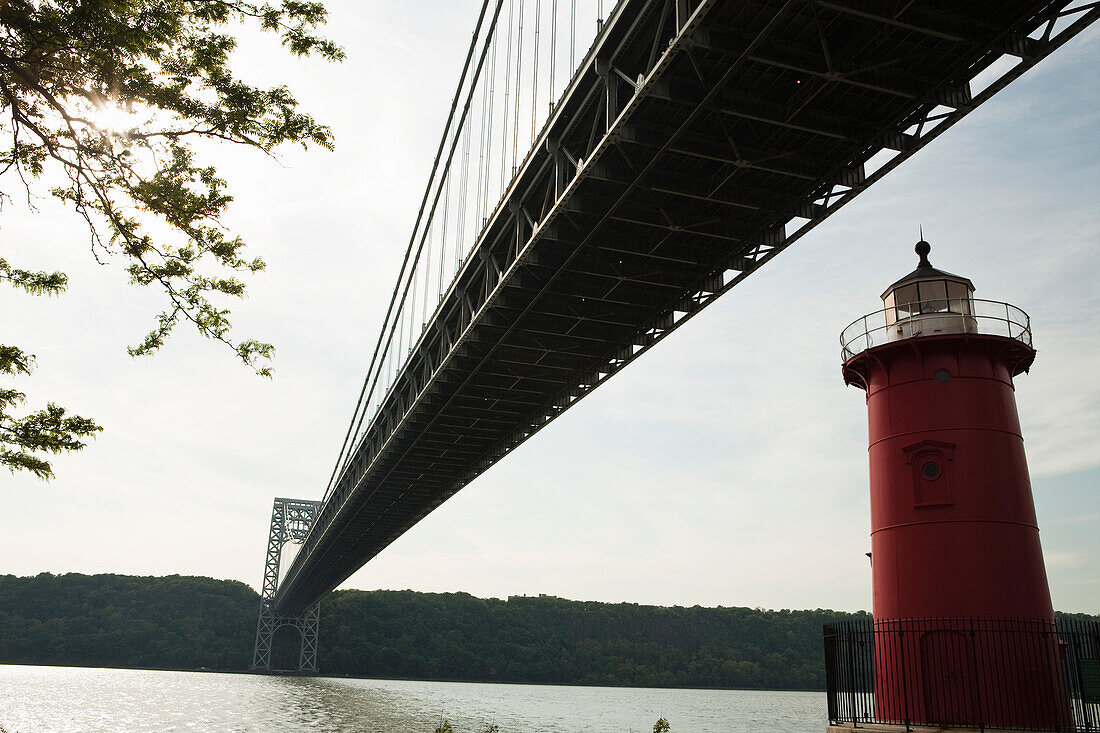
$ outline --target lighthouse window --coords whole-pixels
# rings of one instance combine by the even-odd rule
[[[894,291],[894,297],[897,307],[897,315],[900,320],[920,313],[919,297],[916,284],[901,287]]]
[[[968,288],[964,283],[947,281],[949,304],[949,311],[965,315],[970,315],[970,305]]]
[[[930,440],[925,440],[903,448],[907,463],[912,466],[912,476],[914,488],[914,507],[937,507],[948,506],[953,503],[949,462],[953,460],[956,445]]]
[[[947,311],[947,302],[946,281],[926,281],[918,284],[920,294],[921,306],[921,312],[926,313],[934,313]]]

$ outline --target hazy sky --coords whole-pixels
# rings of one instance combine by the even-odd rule
[[[857,609],[870,607],[868,486],[864,395],[841,382],[838,334],[850,321],[881,306],[880,291],[916,265],[912,247],[922,224],[936,266],[971,277],[979,297],[1012,302],[1031,314],[1039,354],[1031,374],[1017,379],[1017,394],[1055,607],[1100,613],[1100,293],[1100,78],[1100,30],[1094,27],[1043,62],[446,503],[350,579],[344,587],[463,591],[487,597],[540,592],[580,599],[668,604]],[[202,574],[260,584],[272,497],[320,498],[347,425],[432,159],[478,6],[473,0],[422,4],[334,2],[328,31],[349,53],[344,65],[290,61],[269,44],[247,47],[239,60],[254,83],[289,83],[306,109],[335,128],[337,152],[286,152],[279,163],[251,152],[217,147],[212,151],[237,200],[228,222],[269,265],[234,309],[238,335],[275,342],[275,381],[256,379],[225,350],[182,329],[157,356],[134,361],[124,351],[146,333],[160,304],[155,294],[128,287],[122,265],[95,266],[77,216],[44,198],[36,214],[11,204],[0,215],[0,255],[24,267],[65,270],[72,281],[67,295],[47,300],[0,289],[2,340],[37,354],[40,369],[17,383],[36,407],[50,399],[100,422],[106,429],[83,453],[56,458],[54,482],[0,474],[4,532],[0,542],[0,573]]]

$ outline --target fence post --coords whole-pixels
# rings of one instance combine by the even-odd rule
[[[1095,729],[1089,713],[1091,705],[1088,701],[1081,677],[1081,666],[1082,650],[1078,647],[1082,646],[1082,638],[1084,630],[1075,623],[1070,626],[1070,636],[1073,652],[1071,658],[1067,658],[1066,669],[1073,677],[1075,691],[1080,698],[1080,709],[1085,731],[1091,731]]]
[[[827,623],[823,628],[823,644],[825,656],[825,669],[828,713],[830,723],[837,719],[837,713],[835,708],[836,677],[834,668],[835,664],[835,639],[830,636],[830,627]]]
[[[856,701],[854,672],[855,666],[853,656],[853,646],[851,642],[852,632],[850,625],[851,622],[845,622],[847,632],[845,635],[844,642],[847,653],[847,671],[849,699],[849,709],[852,715],[854,724],[856,716]]]
[[[974,618],[969,619],[971,647],[969,657],[970,657],[975,694],[977,698],[977,711],[979,722],[979,729],[984,731],[985,727],[985,719],[982,707],[981,682],[977,664],[977,655],[979,650],[976,633],[974,626]]]
[[[912,717],[909,706],[909,680],[906,671],[906,659],[905,630],[900,627],[897,632],[899,640],[899,650],[901,670],[901,676],[900,685],[902,689],[904,718],[905,721],[906,731],[912,731],[911,725]]]

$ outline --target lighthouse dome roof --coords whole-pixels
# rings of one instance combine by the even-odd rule
[[[914,248],[920,259],[917,268],[892,284],[884,291],[881,297],[885,300],[890,293],[900,287],[925,280],[949,280],[965,284],[969,292],[973,292],[975,288],[969,278],[940,270],[932,266],[928,258],[931,248],[930,244],[922,238]]]

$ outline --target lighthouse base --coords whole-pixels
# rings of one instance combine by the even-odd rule
[[[826,625],[823,632],[830,731],[897,731],[916,730],[926,733],[942,730],[978,730],[1069,731],[1086,729],[1100,717],[1100,703],[1095,703],[1088,672],[1099,666],[1100,623],[1063,620],[1056,625],[1022,620],[1013,628],[1001,628],[1009,622],[995,619],[951,619],[874,621],[863,618]]]

